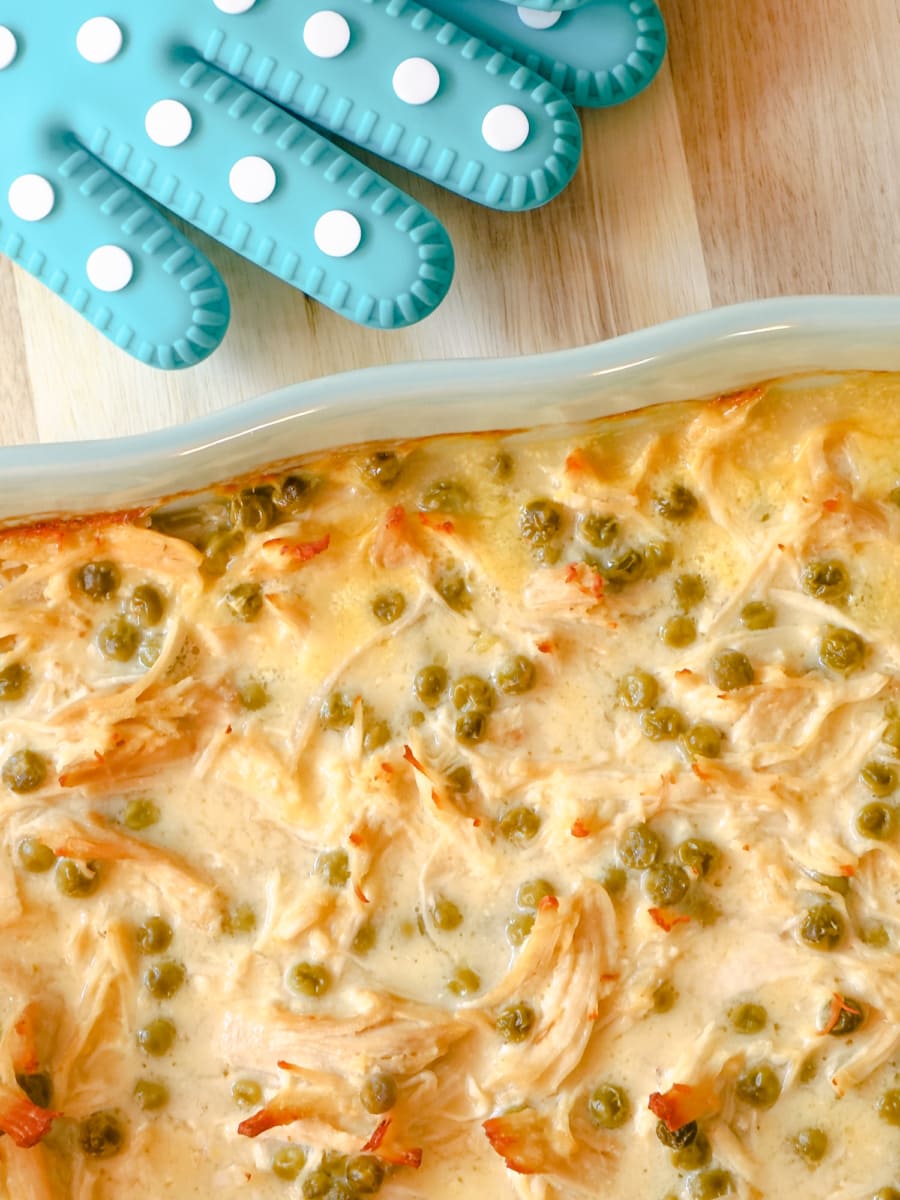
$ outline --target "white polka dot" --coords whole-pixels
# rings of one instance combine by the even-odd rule
[[[45,177],[35,174],[24,174],[12,182],[8,194],[8,203],[15,216],[22,220],[31,222],[43,220],[55,207],[55,194],[52,186]]]
[[[437,67],[426,58],[414,57],[405,60],[399,64],[394,73],[392,83],[393,89],[398,98],[411,105],[419,105],[427,103],[433,99],[439,91],[441,80]]]
[[[7,68],[15,60],[18,50],[18,44],[15,36],[10,29],[5,26],[0,26],[0,70]]]
[[[318,58],[333,58],[342,54],[348,47],[350,40],[350,28],[346,19],[339,13],[332,10],[321,10],[308,18],[304,26],[303,35],[304,44],[309,52]]]
[[[521,147],[527,139],[530,129],[528,117],[519,107],[508,104],[493,107],[486,115],[482,124],[482,135],[486,143],[495,150],[503,152],[513,151]]]
[[[98,290],[105,292],[117,292],[123,290],[132,281],[134,270],[133,260],[129,253],[120,247],[113,245],[104,245],[94,250],[87,259],[86,270],[89,281]]]
[[[551,28],[556,25],[563,14],[558,11],[552,12],[534,10],[523,6],[517,6],[517,13],[523,24],[532,29],[543,30]]]
[[[273,165],[265,159],[257,156],[248,156],[237,161],[231,169],[229,181],[232,192],[239,200],[254,204],[267,200],[275,190],[277,179]]]
[[[120,26],[109,17],[94,17],[85,22],[79,29],[76,39],[77,50],[85,60],[95,64],[105,64],[115,59],[122,49],[123,35]]]
[[[169,98],[154,103],[146,113],[145,126],[149,138],[159,146],[174,147],[182,144],[190,136],[193,125],[192,116],[188,108],[181,102]]]
[[[361,224],[353,214],[345,210],[332,210],[319,217],[314,229],[314,241],[321,252],[331,257],[345,257],[353,253],[360,245],[362,238]]]
[[[215,7],[224,13],[231,15],[237,15],[249,11],[255,4],[257,0],[213,0]]]

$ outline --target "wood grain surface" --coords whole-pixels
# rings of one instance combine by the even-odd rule
[[[576,180],[557,202],[532,214],[510,216],[481,210],[395,170],[380,168],[432,208],[450,229],[459,261],[453,293],[435,315],[408,331],[381,334],[355,327],[207,240],[198,239],[223,272],[232,293],[233,321],[225,344],[205,365],[169,375],[142,367],[114,348],[22,271],[0,262],[0,442],[49,441],[140,432],[188,419],[288,383],[342,370],[397,361],[544,351],[599,340],[671,317],[751,298],[800,293],[900,293],[900,0],[661,0],[670,35],[670,53],[659,78],[643,96],[619,109],[584,114],[585,158]]]

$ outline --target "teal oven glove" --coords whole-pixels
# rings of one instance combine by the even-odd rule
[[[198,363],[219,345],[230,317],[227,290],[215,268],[160,211],[169,211],[350,320],[376,328],[401,328],[431,313],[452,282],[453,254],[447,232],[429,212],[329,139],[334,134],[485,206],[516,212],[545,203],[566,186],[578,165],[582,135],[572,103],[617,103],[649,82],[662,59],[666,40],[658,9],[646,0],[535,0],[513,7],[504,0],[436,0],[429,9],[404,0],[292,0],[105,0],[6,0],[0,6],[0,165],[0,250],[47,285],[124,350],[147,364],[172,369]]]

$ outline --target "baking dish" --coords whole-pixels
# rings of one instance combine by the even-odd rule
[[[900,370],[900,296],[872,297],[792,297],[746,303],[697,314],[586,347],[530,357],[414,363],[340,374],[289,387],[180,426],[130,438],[0,449],[0,520],[126,507],[187,491],[313,450],[379,438],[522,427],[599,417],[657,403],[726,392],[770,377],[854,370]]]

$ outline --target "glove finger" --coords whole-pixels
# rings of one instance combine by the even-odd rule
[[[441,224],[423,208],[320,135],[205,62],[195,60],[186,65],[168,97],[145,108],[146,89],[138,96],[121,97],[118,127],[101,127],[92,136],[89,149],[158,203],[264,269],[350,319],[377,328],[401,328],[429,314],[445,295],[452,279],[453,257],[449,239]]]
[[[230,310],[226,288],[212,264],[132,187],[102,165],[71,138],[60,135],[30,153],[22,139],[4,158],[0,174],[0,249],[67,302],[115,344],[145,363],[168,370],[193,365],[212,353],[226,333]]]
[[[643,91],[655,78],[665,57],[667,40],[664,21],[654,0],[604,0],[567,12],[557,11],[538,13],[537,20],[526,10],[519,11],[507,4],[489,4],[482,0],[428,0],[432,10],[466,28],[504,54],[546,78],[578,107],[607,107],[623,103]]]
[[[524,210],[547,202],[570,181],[581,153],[581,130],[572,105],[544,80],[425,8],[395,0],[371,0],[341,15],[312,0],[293,0],[287,20],[285,5],[250,2],[242,11],[210,22],[207,10],[194,14],[190,35],[202,57],[295,114],[474,201],[504,210]]]

